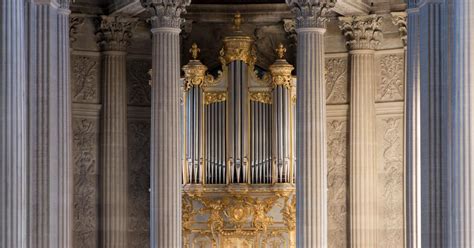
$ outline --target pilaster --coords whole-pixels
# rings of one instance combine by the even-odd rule
[[[102,247],[116,248],[121,247],[127,247],[127,204],[128,200],[127,183],[128,173],[127,164],[127,96],[126,73],[126,53],[136,20],[117,16],[102,16],[97,35],[99,36],[98,44],[103,50],[102,58],[103,72],[102,110],[101,169],[101,227],[102,231],[101,240]]]
[[[382,36],[380,28],[382,21],[381,17],[376,15],[360,16],[340,17],[340,28],[346,38],[346,43],[350,51],[350,80],[351,84],[350,121],[350,236],[350,247],[357,247],[372,248],[377,246],[377,225],[376,176],[375,153],[375,83],[374,70],[375,64],[374,55],[375,49],[379,46]]]

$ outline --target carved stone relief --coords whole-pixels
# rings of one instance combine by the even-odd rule
[[[128,104],[136,106],[149,106],[151,103],[151,87],[149,83],[150,79],[150,76],[148,72],[151,68],[151,62],[147,60],[127,60],[127,76],[128,98]]]
[[[99,229],[98,208],[98,164],[97,160],[98,152],[98,120],[82,118],[75,118],[73,121],[73,139],[74,175],[74,194],[73,198],[74,212],[73,243],[75,248],[93,248],[98,247],[98,233]]]
[[[380,165],[378,170],[378,174],[380,189],[379,195],[381,200],[379,203],[380,214],[381,232],[380,234],[383,240],[383,247],[395,248],[403,247],[404,229],[404,192],[403,147],[403,117],[399,116],[388,117],[380,118],[378,122],[379,130],[378,138],[379,142],[378,159]]]
[[[327,104],[341,104],[348,103],[349,88],[348,79],[348,69],[347,71],[348,62],[347,58],[327,58],[326,61],[325,79],[326,81],[326,98]]]
[[[328,158],[328,227],[328,237],[329,247],[334,248],[347,247],[348,243],[348,225],[347,227],[348,219],[347,207],[348,205],[348,184],[347,161],[347,136],[348,132],[347,127],[347,121],[341,120],[330,120],[327,124],[327,138],[328,150],[327,154]]]
[[[404,54],[391,54],[389,55],[385,55],[380,58],[380,64],[381,78],[378,82],[377,90],[376,95],[376,101],[380,102],[393,101],[400,101],[404,99]]]
[[[100,57],[89,57],[75,55],[71,56],[72,86],[72,92],[73,102],[90,103],[99,103],[100,99],[99,89],[100,69],[99,70],[100,62]]]
[[[128,247],[133,248],[145,248],[150,247],[149,240],[149,215],[150,197],[149,193],[150,181],[150,125],[149,121],[142,121],[134,120],[128,122],[128,143],[129,150],[128,159],[129,183],[128,190],[129,194],[128,205],[128,225],[129,230]]]

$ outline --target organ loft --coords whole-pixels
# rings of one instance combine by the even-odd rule
[[[474,247],[472,180],[474,138],[473,64],[474,5],[467,0],[225,0],[0,0],[0,248],[350,248],[369,248]]]

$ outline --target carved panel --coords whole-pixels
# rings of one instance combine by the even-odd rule
[[[128,162],[129,180],[128,190],[129,194],[128,205],[128,228],[129,230],[128,247],[133,248],[145,248],[150,247],[149,240],[149,211],[150,199],[149,195],[150,179],[150,125],[149,121],[142,121],[134,120],[128,122]]]
[[[99,86],[100,72],[99,68],[100,64],[100,57],[94,57],[78,56],[74,55],[71,56],[72,86],[72,92],[73,102],[95,103],[99,103]]]
[[[99,229],[98,208],[98,165],[97,161],[98,151],[98,120],[82,118],[76,118],[73,122],[73,139],[74,144],[73,148],[74,168],[74,194],[73,198],[74,210],[74,225],[73,229],[74,235],[73,240],[75,248],[93,248],[98,247],[98,233]]]
[[[151,87],[149,83],[150,79],[150,76],[148,72],[151,68],[151,62],[146,60],[128,60],[127,63],[127,76],[128,98],[128,104],[138,106],[147,106],[151,104]]]
[[[403,137],[403,117],[399,116],[381,117],[378,122],[378,137],[380,149],[377,151],[379,164],[378,174],[379,182],[379,200],[380,217],[381,229],[381,236],[383,241],[383,247],[395,248],[396,247],[403,247],[404,229],[404,188]]]
[[[341,104],[348,103],[349,88],[348,79],[348,69],[347,71],[348,62],[347,58],[330,58],[326,60],[325,78],[326,82],[326,98],[327,104]]]
[[[380,102],[393,101],[400,101],[404,99],[404,54],[391,54],[389,55],[385,55],[380,58],[380,64],[381,78],[378,82],[377,90],[376,95],[376,101]]]
[[[347,229],[348,217],[347,209],[348,203],[348,188],[347,157],[347,132],[347,122],[343,120],[332,120],[327,123],[328,163],[328,223],[329,247],[334,248],[347,247],[348,233]]]

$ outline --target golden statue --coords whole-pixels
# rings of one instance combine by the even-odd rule
[[[190,54],[191,53],[193,60],[197,60],[198,54],[199,54],[201,50],[198,47],[196,43],[193,43],[190,49],[189,50]]]

